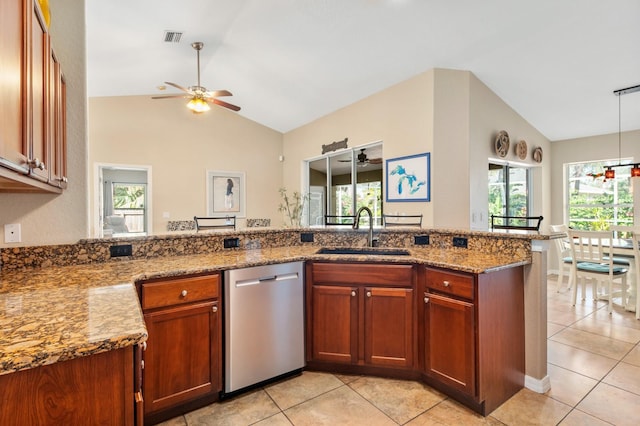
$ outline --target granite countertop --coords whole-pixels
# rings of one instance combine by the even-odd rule
[[[80,265],[0,271],[0,375],[137,344],[147,340],[147,332],[135,288],[135,282],[140,280],[219,271],[229,269],[304,260],[331,260],[417,263],[475,273],[481,273],[530,263],[530,258],[509,256],[463,249],[409,248],[410,256],[317,255],[318,246],[294,246],[248,250],[231,250],[205,254],[118,261]]]

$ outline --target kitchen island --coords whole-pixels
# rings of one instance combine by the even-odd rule
[[[336,255],[316,254],[321,245],[361,245],[362,233],[318,230],[300,230],[227,231],[207,234],[167,236],[125,240],[86,240],[75,245],[38,248],[2,250],[3,267],[0,277],[0,321],[3,331],[0,341],[0,376],[23,370],[136,345],[146,340],[146,330],[134,286],[137,281],[166,277],[197,274],[276,263],[311,260],[362,261],[381,263],[403,262],[444,268],[477,274],[525,265],[525,276],[531,278],[536,252],[530,249],[533,240],[544,243],[550,236],[510,235],[472,232],[423,230],[407,232],[400,230],[380,235],[383,246],[402,246],[410,252],[408,256]],[[151,244],[161,255],[154,257],[138,248],[131,258],[96,261],[94,249],[116,244],[129,243],[133,246]],[[452,235],[463,235],[469,240],[467,249],[452,247],[448,242]],[[240,249],[222,249],[221,241],[226,238],[240,238]],[[412,245],[416,234],[430,234],[431,242],[428,246]],[[89,259],[92,263],[65,265],[73,256],[68,253],[76,253],[76,258]],[[315,241],[311,244],[301,243],[301,233],[315,233]],[[192,242],[204,253],[183,254]],[[52,266],[58,262],[50,253],[59,253],[63,266]],[[38,252],[48,253],[43,257],[35,257]],[[181,252],[181,256],[169,256],[173,252]],[[40,267],[27,267],[26,263]]]

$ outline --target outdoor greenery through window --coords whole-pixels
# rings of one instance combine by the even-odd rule
[[[489,213],[488,222],[489,228],[491,225],[491,215],[502,216],[512,216],[523,217],[528,216],[530,202],[529,197],[529,169],[524,167],[515,167],[504,164],[497,164],[489,163],[488,180],[489,184],[488,195]],[[525,226],[530,225],[524,220],[510,220],[509,225]],[[508,225],[498,220],[495,224],[504,225]]]
[[[615,167],[615,178],[604,180],[604,166],[618,164],[604,161],[597,162],[573,163],[565,165],[568,202],[568,226],[575,229],[588,230],[609,230],[611,225],[622,226],[633,226],[633,195],[631,191],[630,172],[631,167]],[[624,159],[622,163],[629,162]]]
[[[124,216],[126,225],[129,232],[145,232],[145,224],[146,186],[145,184],[114,183],[112,184],[113,210],[113,214]]]

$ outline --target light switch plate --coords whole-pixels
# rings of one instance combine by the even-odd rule
[[[21,243],[21,224],[4,224],[4,239],[5,243]]]

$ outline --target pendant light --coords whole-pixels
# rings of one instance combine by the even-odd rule
[[[611,179],[615,178],[615,167],[621,167],[632,166],[631,171],[631,177],[640,177],[640,164],[621,164],[621,101],[620,97],[623,95],[640,91],[640,85],[637,85],[613,91],[614,95],[618,96],[618,113],[619,117],[618,124],[618,148],[619,160],[617,165],[611,166],[606,166],[604,174],[605,179]]]

